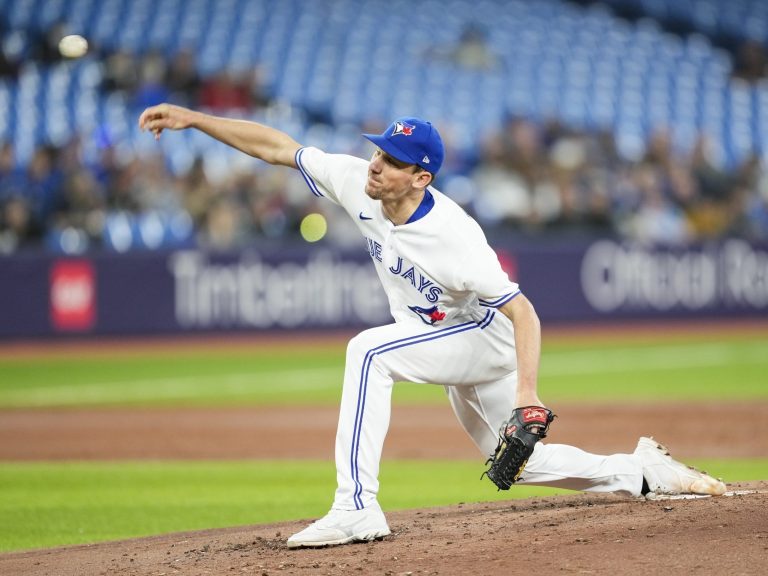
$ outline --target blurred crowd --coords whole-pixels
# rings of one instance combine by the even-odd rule
[[[627,158],[620,154],[611,133],[576,130],[553,121],[544,125],[522,118],[512,118],[485,137],[479,150],[463,151],[452,145],[451,134],[461,126],[440,126],[450,154],[435,186],[459,202],[492,233],[539,236],[572,235],[611,236],[641,242],[682,245],[730,236],[768,242],[768,173],[762,159],[755,154],[731,171],[722,169],[706,136],[701,136],[692,151],[676,150],[671,134],[660,130],[649,138],[640,157]],[[81,136],[63,146],[38,146],[30,162],[19,164],[12,143],[0,141],[0,254],[40,248],[76,253],[94,249],[128,250],[188,246],[219,250],[235,249],[268,239],[298,239],[301,219],[309,213],[322,212],[329,221],[329,241],[343,243],[359,242],[341,210],[314,198],[297,173],[256,162],[231,165],[224,173],[212,170],[207,160],[198,156],[189,168],[174,174],[164,156],[127,155],[105,141],[96,162],[83,160]],[[122,92],[139,110],[158,102],[169,101],[223,115],[243,115],[272,105],[263,91],[258,71],[234,75],[226,70],[205,78],[199,77],[193,51],[181,50],[169,61],[153,51],[139,57],[121,51],[104,55],[103,92]],[[493,67],[493,59],[477,47],[478,38],[470,31],[454,55],[458,65]],[[332,151],[370,154],[361,137],[358,149]],[[51,50],[37,55],[41,61],[57,58]],[[13,65],[6,62],[3,74],[13,76]],[[364,131],[381,130],[384,126],[366,126]]]
[[[645,144],[644,152],[637,158],[626,158],[619,154],[612,133],[575,131],[556,122],[540,126],[523,119],[511,119],[501,130],[487,139],[480,155],[480,161],[468,174],[468,186],[472,191],[470,209],[487,226],[533,233],[579,233],[618,237],[638,242],[683,245],[731,236],[760,241],[768,239],[768,175],[760,158],[755,154],[731,171],[720,169],[712,142],[702,135],[690,152],[676,150],[671,133],[662,130],[655,132]]]

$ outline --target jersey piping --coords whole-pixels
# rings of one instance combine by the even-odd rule
[[[417,208],[405,224],[409,224],[417,221],[427,215],[431,211],[435,204],[434,197],[428,189],[425,189],[425,192],[421,202]]]
[[[321,197],[325,197],[320,191],[317,185],[309,174],[305,168],[302,163],[302,156],[306,148],[300,148],[295,155],[295,161],[306,183],[314,195]]]
[[[491,301],[486,300],[482,299],[478,299],[480,306],[498,308],[502,306],[514,298],[522,292],[519,289],[518,291],[508,294]]]

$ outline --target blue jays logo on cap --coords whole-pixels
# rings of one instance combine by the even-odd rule
[[[362,135],[389,155],[402,162],[419,166],[432,174],[436,174],[441,167],[445,154],[442,140],[437,130],[430,122],[414,117],[396,119],[382,134],[364,134]]]
[[[402,134],[406,136],[412,136],[415,126],[402,121],[396,121],[394,124],[395,127],[392,133],[392,137],[399,134]]]

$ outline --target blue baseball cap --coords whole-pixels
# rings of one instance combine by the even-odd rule
[[[434,175],[441,167],[444,157],[444,146],[441,138],[437,130],[431,123],[418,118],[407,117],[395,120],[381,135],[363,134],[363,136],[391,156],[404,163],[417,165]]]

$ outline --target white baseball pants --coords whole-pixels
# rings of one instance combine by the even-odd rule
[[[380,459],[390,419],[392,386],[397,381],[444,384],[456,417],[486,458],[495,450],[500,424],[511,416],[516,393],[516,363],[512,323],[500,313],[489,309],[484,319],[438,328],[418,323],[395,323],[367,330],[354,337],[348,345],[343,389],[335,449],[338,486],[333,506],[337,509],[361,509],[373,503],[377,497]],[[538,443],[518,483],[597,492],[616,492],[639,496],[642,484],[642,468],[638,457],[631,454],[595,455],[568,445]]]

